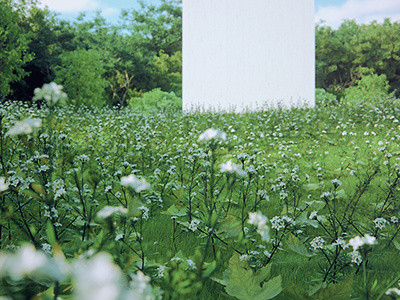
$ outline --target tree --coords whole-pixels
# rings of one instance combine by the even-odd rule
[[[73,51],[78,47],[73,43],[74,33],[69,23],[65,21],[59,21],[54,14],[50,13],[47,9],[41,9],[36,6],[32,5],[27,12],[23,21],[20,25],[25,31],[30,33],[31,39],[29,43],[27,52],[34,58],[30,61],[26,62],[22,67],[27,75],[11,85],[13,97],[22,100],[31,100],[34,89],[54,80],[55,76],[52,66],[60,63],[59,55],[65,51]]]
[[[92,49],[88,50],[81,49],[76,51],[66,52],[60,55],[61,62],[62,62],[61,66],[56,66],[55,71],[56,77],[55,82],[62,85],[72,104],[77,105],[75,106],[85,105],[93,107],[101,107],[105,105],[105,89],[107,82],[103,77],[105,72],[102,54],[100,51]]]
[[[19,25],[22,23],[24,16],[23,5],[10,0],[2,0],[0,3],[0,98],[6,97],[10,92],[10,83],[17,81],[24,77],[27,73],[23,68],[24,64],[33,59],[33,55],[27,53],[28,47],[31,37],[29,33],[24,30],[25,29]]]
[[[122,10],[122,17],[125,22],[124,27],[132,34],[140,36],[144,45],[156,54],[163,50],[166,54],[171,55],[177,51],[181,51],[182,47],[182,0],[162,0],[162,4],[158,7],[151,5],[147,5],[143,0],[139,0],[142,9],[138,11],[132,11]]]

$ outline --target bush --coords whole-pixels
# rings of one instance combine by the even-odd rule
[[[362,76],[361,79],[357,80],[355,86],[350,87],[345,90],[345,96],[342,100],[343,103],[358,102],[362,100],[367,103],[372,103],[379,98],[387,98],[392,95],[388,92],[390,87],[387,78],[385,74],[377,75],[379,74],[369,74],[371,75]]]
[[[337,99],[335,95],[325,91],[324,89],[320,88],[316,88],[315,91],[315,100],[316,106],[325,107],[323,106],[337,105],[338,103]]]
[[[174,92],[165,92],[160,89],[161,88],[157,88],[143,94],[142,97],[134,97],[128,100],[129,107],[135,110],[143,112],[148,112],[152,110],[158,109],[162,109],[181,110],[182,108],[182,99],[176,96]]]

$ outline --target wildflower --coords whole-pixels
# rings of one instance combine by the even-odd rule
[[[97,300],[106,300],[119,299],[121,284],[123,279],[123,275],[121,271],[114,263],[110,255],[103,253],[99,253],[89,259],[81,259],[76,262],[74,266],[73,276],[75,280],[75,295],[76,299]]]
[[[278,231],[283,228],[285,227],[285,223],[283,219],[282,219],[278,216],[273,217],[270,221],[271,223],[271,228],[273,228],[277,230]]]
[[[42,248],[43,252],[45,252],[47,254],[52,255],[53,251],[52,246],[50,244],[44,243],[43,245],[42,243]]]
[[[164,277],[164,272],[166,268],[166,266],[162,265],[160,265],[157,269],[157,277],[160,278]]]
[[[240,261],[244,261],[248,259],[250,257],[246,254],[244,254],[240,256]]]
[[[151,278],[145,275],[140,271],[138,271],[137,274],[131,274],[132,281],[131,281],[130,285],[130,289],[128,294],[125,299],[136,299],[140,300],[155,299],[155,297],[153,293],[153,289],[150,283]]]
[[[331,198],[332,194],[331,192],[324,192],[320,197],[325,199],[328,200]]]
[[[116,213],[122,214],[125,215],[128,213],[128,210],[125,208],[121,206],[115,207],[109,206],[105,206],[104,208],[97,213],[97,217],[101,219],[105,219]]]
[[[8,185],[5,181],[5,178],[4,177],[0,177],[0,192],[3,191],[4,191],[8,189]]]
[[[362,263],[362,258],[360,254],[357,250],[353,250],[350,254],[351,254],[351,262],[356,264],[359,265]]]
[[[339,246],[343,249],[345,249],[349,247],[349,243],[348,245],[345,240],[341,237],[340,237],[336,240],[334,240],[336,241],[332,243],[332,246]]]
[[[149,210],[148,208],[144,206],[140,206],[138,209],[142,211],[142,218],[146,220],[149,218]]]
[[[366,244],[369,245],[373,245],[376,239],[376,238],[367,234],[362,238],[361,238],[358,236],[355,237],[349,240],[349,245],[353,247],[353,250],[357,250],[360,247]]]
[[[398,223],[398,218],[396,216],[392,216],[391,218],[391,222],[394,223]]]
[[[377,218],[373,221],[374,223],[376,228],[383,229],[386,225],[386,224],[388,221],[386,219],[382,218]]]
[[[121,185],[128,186],[132,187],[137,193],[147,189],[150,189],[150,184],[143,178],[140,179],[135,176],[134,174],[130,174],[129,176],[121,178]]]
[[[221,172],[225,172],[238,175],[239,177],[243,177],[247,176],[247,174],[241,167],[241,166],[234,163],[230,160],[229,161],[220,165]]]
[[[209,128],[199,136],[198,140],[199,142],[203,141],[207,142],[211,140],[217,140],[217,139],[221,140],[225,140],[226,138],[226,133],[223,132],[219,129],[217,129]]]
[[[310,220],[314,219],[317,215],[318,211],[313,211],[312,213],[311,211],[309,218]]]
[[[197,269],[194,262],[192,260],[189,259],[188,258],[187,263],[190,269]]]
[[[400,290],[397,288],[391,288],[387,290],[385,294],[391,296],[400,296]]]
[[[318,236],[319,237],[315,237],[310,243],[310,244],[314,251],[317,249],[322,249],[325,242],[325,241],[322,237]]]
[[[269,234],[269,226],[266,225],[268,218],[265,216],[260,212],[252,213],[251,211],[249,214],[249,218],[248,223],[256,226],[257,227],[257,231],[261,236],[262,240],[265,241],[270,239]]]
[[[26,135],[31,134],[41,127],[41,123],[42,124],[40,119],[35,119],[27,118],[23,120],[16,122],[14,125],[6,134],[7,135],[15,136],[16,135]]]
[[[53,82],[50,82],[52,83],[42,85],[42,88],[36,88],[34,91],[35,96],[33,98],[34,101],[43,99],[44,100],[45,100],[48,106],[51,107],[57,104],[58,103],[62,103],[66,100],[67,96],[67,94],[66,93],[61,91],[63,87]]]
[[[341,185],[342,185],[342,182],[341,181],[337,179],[333,179],[332,181],[331,179],[331,182],[334,186],[336,188]]]
[[[200,221],[196,219],[193,219],[189,225],[189,229],[193,231],[193,232],[197,230],[197,227],[200,223]]]

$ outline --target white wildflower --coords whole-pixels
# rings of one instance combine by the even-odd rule
[[[35,119],[27,118],[26,119],[16,122],[12,128],[5,134],[8,135],[12,135],[10,136],[19,135],[26,135],[31,134],[41,127],[42,123],[43,122],[39,119]]]
[[[220,165],[221,172],[233,173],[241,177],[243,177],[247,176],[247,174],[241,167],[241,166],[234,163],[230,160],[229,161]]]
[[[357,250],[360,247],[366,244],[371,245],[373,245],[375,242],[376,238],[366,234],[365,236],[361,238],[362,237],[357,236],[349,240],[349,245],[353,247],[353,250]]]
[[[260,234],[263,241],[266,241],[270,239],[269,232],[269,226],[266,224],[268,220],[269,219],[260,212],[250,212],[249,215],[248,223],[256,226],[257,228],[257,232]]]
[[[197,230],[197,227],[200,223],[200,221],[196,219],[193,219],[189,225],[189,229],[193,231],[193,232]]]
[[[34,95],[33,100],[45,100],[48,106],[51,107],[58,103],[62,103],[66,100],[67,96],[66,92],[62,92],[62,88],[64,88],[60,85],[58,85],[54,82],[50,82],[52,83],[45,84],[40,88],[36,88],[34,91],[35,97]]]
[[[356,264],[359,265],[362,263],[362,258],[360,254],[357,250],[353,250],[350,254],[351,254],[351,262]]]
[[[150,189],[150,184],[143,178],[140,179],[133,174],[128,175],[130,176],[122,177],[121,180],[121,185],[128,186],[129,186],[135,190],[138,193],[144,190]]]
[[[207,142],[214,139],[225,140],[226,138],[226,133],[223,132],[219,129],[217,129],[209,128],[199,136],[198,140],[199,142],[203,141]]]
[[[114,263],[110,255],[104,253],[100,253],[87,260],[83,259],[77,260],[74,266],[73,276],[75,283],[75,288],[74,290],[76,299],[95,300],[115,300],[119,299],[120,295],[121,284],[123,279],[123,275],[121,271]]]
[[[386,219],[382,218],[377,218],[373,221],[374,223],[376,228],[382,229],[386,226],[386,222],[387,224],[388,222]]]
[[[5,181],[5,178],[4,177],[0,177],[0,192],[3,191],[4,191],[8,189],[8,185]]]
[[[119,214],[126,215],[128,212],[129,211],[125,208],[121,206],[116,207],[110,206],[106,206],[98,212],[97,215],[98,218],[105,219],[109,217],[114,214],[119,213]]]
[[[318,236],[319,237],[315,237],[310,243],[310,244],[314,251],[317,249],[322,249],[325,242],[325,241],[322,237]]]

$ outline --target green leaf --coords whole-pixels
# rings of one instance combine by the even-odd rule
[[[49,220],[47,223],[46,233],[48,242],[50,243],[50,245],[54,246],[56,242],[56,238],[54,228],[51,222]]]
[[[307,188],[305,189],[310,191],[317,190],[318,190],[324,186],[325,185],[321,182],[322,183],[315,183],[305,184],[304,187]]]
[[[313,299],[322,299],[337,300],[350,299],[350,295],[352,291],[353,279],[353,277],[349,277],[348,279],[339,283],[333,284],[334,283],[329,284],[326,288],[318,290],[313,296]]]
[[[398,241],[394,240],[393,241],[393,245],[394,245],[396,249],[400,251],[400,243]]]
[[[206,269],[202,272],[202,278],[207,278],[211,276],[215,270],[217,265],[215,260],[209,264],[208,265]]]
[[[230,260],[228,269],[224,273],[224,279],[219,281],[221,283],[225,285],[226,283],[226,292],[231,296],[236,297],[241,300],[260,300],[271,299],[278,295],[282,291],[281,282],[281,277],[278,276],[266,282],[263,282],[270,273],[271,265],[262,268],[255,272],[253,270],[248,264],[249,263],[240,261],[239,254],[235,253]]]
[[[315,228],[318,228],[319,224],[316,220],[313,220],[309,219],[307,210],[306,212],[305,210],[296,220],[296,222],[300,225],[309,225]]]
[[[163,212],[163,213],[168,215],[182,217],[180,216],[185,216],[187,215],[186,210],[186,208],[182,206],[178,206],[178,207],[174,204],[168,208],[168,210]]]
[[[45,195],[45,191],[43,187],[40,185],[36,183],[31,183],[31,187],[34,191],[40,195],[44,195],[43,196]]]
[[[336,192],[336,194],[337,198],[340,199],[345,199],[347,198],[347,194],[345,193],[344,189],[342,189]]]
[[[309,252],[307,248],[305,246],[297,237],[292,234],[289,234],[288,239],[283,243],[285,251],[291,252],[297,254],[301,256],[310,257],[314,256],[314,254]]]
[[[312,299],[311,298],[306,291],[305,291],[293,283],[291,283],[285,288],[283,293],[287,296],[287,299],[308,300]]]

